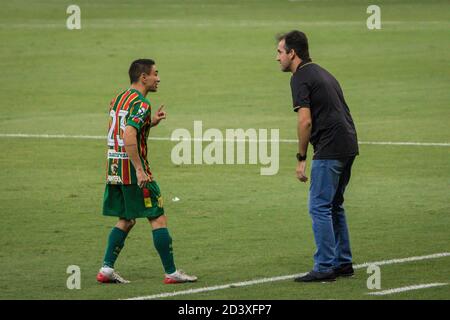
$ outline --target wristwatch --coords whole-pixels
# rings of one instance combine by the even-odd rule
[[[307,155],[306,154],[303,156],[302,157],[300,153],[297,153],[296,156],[297,160],[300,161],[305,161],[307,159]]]

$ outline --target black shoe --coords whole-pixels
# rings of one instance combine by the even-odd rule
[[[335,273],[337,277],[350,277],[354,275],[354,270],[352,266],[352,263],[345,263],[347,264],[343,264],[338,267],[334,269],[334,273]]]
[[[293,280],[296,282],[329,282],[336,281],[336,276],[334,272],[333,271],[324,273],[320,272],[310,271],[309,273],[305,275],[300,277],[297,277]]]

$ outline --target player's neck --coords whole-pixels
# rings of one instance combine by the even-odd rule
[[[298,67],[302,62],[303,61],[299,58],[295,58],[292,62],[290,66],[290,70],[292,74],[293,74],[297,71]]]
[[[131,84],[130,88],[138,91],[139,91],[145,98],[148,92],[143,84],[136,83],[132,83],[134,84]]]

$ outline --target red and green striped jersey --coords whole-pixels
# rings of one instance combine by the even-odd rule
[[[147,140],[151,125],[151,106],[149,101],[138,91],[134,89],[129,89],[122,92],[111,101],[109,112],[110,117],[109,121],[107,142],[108,146],[107,159],[107,184],[137,184],[137,181],[135,169],[125,149],[123,137],[126,126],[134,126],[137,130],[137,137],[138,151],[142,165],[146,173],[150,176],[151,172],[147,158]]]

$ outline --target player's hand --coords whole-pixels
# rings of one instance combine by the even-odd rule
[[[152,119],[152,126],[154,126],[158,125],[161,120],[166,119],[167,115],[167,113],[163,110],[164,106],[165,105],[161,105],[156,112],[153,118]]]
[[[306,169],[306,161],[300,161],[297,163],[296,174],[297,178],[302,182],[306,183],[308,180],[308,178],[305,173]]]
[[[152,181],[153,179],[153,177],[146,174],[143,169],[139,169],[141,170],[136,170],[137,182],[138,186],[141,188],[143,188],[146,184],[147,183]]]

